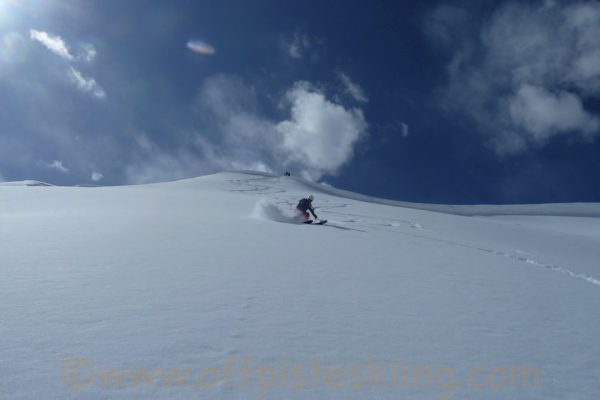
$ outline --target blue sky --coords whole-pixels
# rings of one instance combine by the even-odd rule
[[[0,180],[34,179],[65,185],[88,183],[107,185],[153,182],[188,177],[229,169],[253,169],[293,174],[372,195],[411,201],[451,203],[491,203],[600,201],[600,30],[600,4],[596,1],[475,2],[411,1],[154,1],[0,0]],[[214,54],[196,53],[185,45],[195,39],[215,48]]]

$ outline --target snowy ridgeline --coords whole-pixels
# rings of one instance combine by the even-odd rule
[[[409,204],[376,199],[287,177],[241,173],[224,173],[199,178],[151,185],[94,188],[32,187],[27,183],[0,184],[0,398],[13,399],[182,399],[199,398],[222,399],[593,399],[600,391],[600,324],[597,310],[600,305],[600,204],[570,204],[509,206],[453,206]],[[313,193],[318,216],[330,220],[323,226],[302,225],[294,219],[294,207],[299,198]]]

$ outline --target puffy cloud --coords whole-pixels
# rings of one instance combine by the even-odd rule
[[[448,68],[449,83],[445,90],[445,105],[453,112],[467,116],[478,125],[480,131],[485,132],[499,153],[516,153],[545,144],[551,138],[560,134],[589,138],[599,133],[598,117],[585,107],[586,100],[600,96],[600,30],[600,2],[559,3],[547,1],[543,3],[508,3],[500,6],[484,26],[469,32],[465,26],[469,20],[467,11],[448,6],[438,9],[428,21],[429,34],[443,43],[442,35],[453,38],[452,42],[463,44],[456,50]]]
[[[43,45],[48,49],[54,53],[65,59],[70,61],[74,59],[74,58],[70,53],[66,44],[63,39],[59,36],[55,36],[51,35],[46,32],[30,29],[30,38],[35,41],[37,41]]]
[[[306,176],[317,179],[324,174],[335,174],[339,168],[352,158],[354,146],[360,137],[366,134],[367,124],[360,109],[348,109],[327,99],[324,94],[305,82],[297,82],[283,96],[282,106],[285,110],[289,109],[290,117],[280,122],[266,117],[258,110],[256,92],[238,79],[222,76],[217,76],[207,80],[200,91],[197,103],[201,111],[214,117],[210,129],[219,133],[209,142],[202,142],[202,148],[205,153],[212,143],[220,150],[211,152],[212,164],[221,165],[253,166],[258,162],[274,170],[283,168],[296,169]]]
[[[69,172],[69,169],[64,166],[62,162],[63,161],[54,160],[50,163],[46,164],[47,167],[50,168],[54,169],[62,173],[66,173]]]
[[[584,110],[580,98],[572,93],[564,92],[552,93],[545,89],[528,85],[523,85],[514,96],[510,97],[509,112],[513,123],[533,136],[535,140],[542,142],[547,138],[556,134],[575,131],[590,135],[598,131],[600,124],[600,119],[592,115]]]
[[[304,167],[304,174],[316,180],[325,173],[332,174],[337,173],[338,169],[353,157],[354,147],[358,140],[366,134],[367,124],[361,110],[357,109],[347,109],[338,104],[328,101],[324,95],[314,89],[307,82],[298,82],[287,92],[286,96],[291,105],[291,119],[277,123],[277,131],[283,136],[283,148],[288,154],[288,162],[300,162]]]
[[[318,179],[325,174],[334,174],[354,156],[354,148],[360,139],[367,134],[367,125],[361,109],[347,108],[330,100],[321,92],[305,82],[298,82],[285,92],[280,102],[281,110],[286,116],[280,120],[267,117],[259,106],[260,102],[254,89],[237,78],[219,75],[206,79],[198,93],[195,106],[197,117],[196,126],[193,131],[178,135],[183,140],[175,151],[164,151],[145,135],[138,135],[136,160],[130,164],[126,170],[129,182],[137,183],[178,178],[224,169],[247,169],[265,171],[291,170],[300,175],[313,179]]]
[[[84,44],[83,46],[82,44],[83,53],[80,57],[84,60],[88,62],[93,62],[97,55],[97,52],[94,46],[90,44]]]
[[[68,72],[69,77],[74,84],[82,91],[90,93],[97,98],[102,99],[106,98],[106,94],[102,87],[92,78],[86,78],[77,70],[74,67],[70,66]]]
[[[295,60],[307,60],[311,62],[317,62],[325,51],[325,44],[323,40],[319,38],[309,36],[308,34],[301,31],[296,31],[292,36],[282,36],[280,40],[284,53],[289,57]]]
[[[288,41],[284,41],[284,44],[288,53],[290,57],[297,59],[303,58],[310,48],[310,40],[308,35],[296,32],[292,38],[292,39]]]
[[[95,171],[92,171],[91,178],[92,181],[96,182],[102,179],[103,178],[103,174],[99,172]]]

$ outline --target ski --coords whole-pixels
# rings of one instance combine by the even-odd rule
[[[303,221],[304,225],[305,224],[322,225],[328,222],[326,221],[328,220],[317,220],[319,221],[311,220],[306,220],[308,221]]]

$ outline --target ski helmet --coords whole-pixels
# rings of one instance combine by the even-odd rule
[[[309,195],[308,197],[307,195],[307,199],[311,201],[315,200],[314,199],[314,196],[313,195]]]

